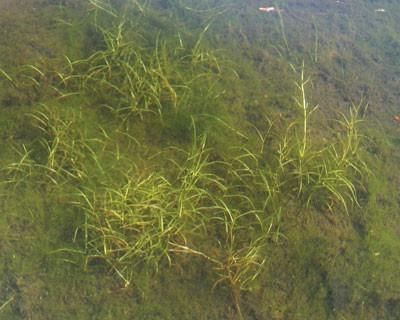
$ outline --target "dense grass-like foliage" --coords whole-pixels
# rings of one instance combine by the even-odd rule
[[[53,8],[61,27],[60,38],[82,39],[59,56],[25,62],[17,68],[0,67],[0,101],[8,124],[1,122],[2,139],[11,147],[1,159],[2,233],[4,256],[0,311],[11,319],[56,317],[61,314],[80,318],[247,319],[391,318],[398,314],[398,287],[395,251],[398,246],[397,229],[385,222],[387,215],[395,221],[398,195],[394,188],[398,139],[371,126],[371,105],[342,100],[347,90],[358,100],[357,79],[344,77],[347,57],[339,54],[327,40],[328,31],[318,15],[331,13],[334,5],[292,2],[275,4],[283,10],[276,15],[259,15],[256,2],[220,1],[217,7],[213,1],[114,1],[92,0],[75,3],[35,1],[39,8]],[[300,44],[295,37],[311,26],[313,36]],[[311,10],[312,24],[296,22],[307,17],[306,9]],[[338,33],[333,33],[337,51],[341,51]],[[333,95],[329,87],[341,88],[344,82],[347,87]],[[90,307],[81,307],[80,298],[88,299]],[[340,63],[343,79],[335,70]],[[84,10],[88,16],[70,14]],[[339,17],[332,13],[327,23]],[[47,301],[33,301],[34,295]],[[326,98],[319,93],[326,88]]]

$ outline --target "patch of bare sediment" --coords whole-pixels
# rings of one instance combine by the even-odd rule
[[[16,1],[8,0],[1,0],[0,3],[0,10],[6,10],[10,8],[15,2]]]
[[[26,0],[0,0],[0,67],[7,69],[17,68],[22,65],[34,63],[43,59],[53,58],[57,56],[62,55],[59,51],[61,41],[59,31],[62,27],[66,27],[60,25],[61,17],[61,11],[59,6],[55,5],[50,1]]]

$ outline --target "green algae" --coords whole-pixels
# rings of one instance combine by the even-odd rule
[[[0,18],[0,22],[12,30],[16,45],[3,38],[1,66],[19,84],[18,91],[1,78],[1,136],[6,147],[2,154],[1,277],[0,303],[2,316],[11,319],[132,319],[230,319],[238,317],[238,303],[244,319],[258,319],[387,319],[395,319],[399,315],[398,278],[398,216],[397,131],[388,122],[393,105],[378,104],[382,99],[380,78],[396,72],[395,68],[376,71],[376,77],[361,76],[373,73],[363,65],[384,49],[386,61],[392,61],[396,54],[391,52],[397,39],[391,24],[369,19],[374,26],[367,28],[363,13],[372,17],[374,5],[368,3],[351,5],[351,14],[308,3],[280,3],[282,9],[296,12],[295,20],[283,15],[289,53],[285,51],[278,17],[260,16],[254,6],[224,1],[217,11],[232,10],[217,16],[202,40],[201,52],[197,50],[196,42],[213,14],[213,3],[168,3],[143,6],[148,13],[143,15],[137,5],[125,9],[135,17],[138,36],[130,35],[149,52],[154,52],[158,37],[179,48],[179,38],[189,48],[195,48],[197,59],[207,59],[216,47],[215,60],[200,60],[218,81],[209,80],[196,84],[201,89],[185,91],[193,94],[182,101],[182,110],[175,112],[173,107],[156,113],[119,117],[120,98],[87,94],[62,97],[63,93],[74,92],[78,84],[72,83],[72,90],[63,84],[56,72],[68,75],[68,64],[64,56],[73,62],[105,49],[102,36],[84,15],[76,15],[86,4],[76,8],[58,1],[32,1],[30,6],[19,4],[19,14]],[[294,103],[296,75],[290,72],[289,63],[298,63],[304,59],[315,80],[310,100],[322,105],[324,116],[316,126],[310,139],[317,147],[337,135],[338,126],[328,120],[348,107],[347,100],[368,96],[370,106],[367,121],[372,118],[383,119],[384,130],[364,129],[369,138],[365,149],[356,152],[370,168],[373,175],[360,177],[364,185],[357,185],[357,194],[361,208],[349,207],[349,216],[339,206],[327,211],[325,194],[319,195],[317,201],[308,207],[296,198],[297,191],[291,183],[283,187],[273,206],[259,215],[276,212],[263,222],[271,227],[257,252],[257,263],[264,262],[255,279],[238,295],[236,282],[217,282],[215,266],[189,250],[176,256],[169,267],[168,259],[159,263],[158,272],[143,266],[130,269],[131,286],[120,278],[112,267],[100,259],[87,259],[85,232],[85,216],[77,203],[77,195],[102,185],[110,188],[124,185],[123,172],[130,172],[132,164],[141,173],[163,172],[171,185],[179,181],[168,157],[185,167],[184,154],[192,149],[193,135],[207,136],[211,163],[228,163],[233,167],[228,171],[220,164],[213,170],[232,190],[251,197],[253,205],[263,204],[265,195],[253,180],[252,171],[276,172],[271,164],[287,125],[297,119]],[[233,269],[227,264],[235,252],[258,238],[258,225],[240,213],[246,211],[246,201],[231,198],[228,193],[223,201],[230,203],[204,228],[208,237],[191,228],[174,240],[189,239],[185,246],[227,263],[219,271],[228,276]],[[354,49],[350,43],[357,29],[377,40],[382,38],[372,31],[375,27],[391,37],[384,44],[371,40],[360,41]],[[28,54],[23,48],[30,42],[21,35],[37,23],[40,46]],[[180,87],[179,66],[168,62],[171,86]],[[315,63],[315,37],[306,38],[306,29],[318,26],[318,64]],[[224,237],[224,229],[230,234],[236,227],[235,221],[240,221],[237,243]],[[114,29],[113,20],[101,13],[96,17]],[[226,74],[219,76],[214,61],[221,61]],[[167,105],[171,101],[168,90],[159,96]],[[47,31],[55,24],[56,17],[64,21],[52,32]],[[263,151],[256,168],[253,154]],[[215,185],[210,192],[216,196],[223,192]],[[299,23],[310,16],[316,16],[312,23]],[[317,14],[324,14],[328,10],[326,24]],[[35,72],[29,65],[39,68],[44,77]],[[109,104],[107,108],[97,108],[105,101]],[[260,147],[260,133],[266,143]],[[389,86],[383,89],[392,98]],[[206,188],[208,184],[201,181],[199,187]],[[21,159],[29,160],[16,168]],[[153,156],[161,151],[165,152],[165,156]],[[7,179],[13,179],[19,183],[6,183]],[[40,85],[29,79],[25,76],[33,77]],[[210,86],[214,93],[207,97]],[[288,202],[279,210],[282,201]]]

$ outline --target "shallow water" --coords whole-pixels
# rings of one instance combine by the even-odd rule
[[[257,8],[269,4],[258,1],[172,1],[166,2],[78,1],[73,4],[60,1],[0,1],[0,136],[4,145],[0,158],[1,173],[0,256],[0,318],[11,319],[399,319],[400,315],[399,246],[399,125],[392,118],[399,113],[399,5],[389,1],[320,2],[316,1],[279,1],[280,14],[260,12]]]

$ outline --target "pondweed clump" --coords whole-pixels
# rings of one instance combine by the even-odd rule
[[[53,73],[51,86],[58,95],[39,110],[32,112],[29,118],[38,135],[31,144],[23,146],[21,160],[6,167],[7,182],[16,185],[33,176],[36,182],[52,182],[48,188],[56,187],[66,193],[65,202],[79,212],[81,219],[76,222],[73,239],[79,250],[63,250],[83,255],[87,269],[94,264],[103,266],[120,279],[125,288],[135,284],[134,271],[140,268],[162,272],[168,266],[179,265],[183,256],[204,259],[205,268],[213,270],[213,288],[229,287],[239,317],[244,318],[241,306],[241,292],[252,290],[268,259],[266,248],[277,243],[284,232],[282,225],[288,216],[306,212],[311,207],[322,213],[350,213],[350,206],[357,203],[358,184],[367,169],[360,157],[362,138],[358,131],[360,106],[353,106],[349,114],[338,121],[332,140],[322,146],[310,133],[312,118],[318,108],[310,108],[305,88],[311,80],[305,76],[304,64],[301,68],[295,101],[296,119],[289,121],[283,131],[268,119],[264,130],[244,133],[211,114],[212,100],[223,95],[216,82],[224,77],[223,67],[213,52],[201,47],[201,42],[209,27],[209,23],[191,47],[179,35],[176,40],[164,40],[160,34],[154,40],[154,49],[142,47],[130,38],[127,19],[104,29],[96,19],[95,29],[102,37],[103,47],[86,58],[67,62],[65,69]],[[138,123],[145,122],[148,113],[161,118],[170,113],[185,116],[192,126],[193,137],[187,137],[187,145],[171,142],[169,146],[162,146],[142,152],[142,142],[129,125],[132,118]],[[207,143],[207,134],[197,134],[195,115],[200,113],[205,118],[213,119],[230,131],[232,148],[226,156]],[[84,121],[85,110],[97,110],[102,107],[117,115],[107,129]],[[91,1],[95,8],[95,13],[104,12],[113,19],[117,17],[109,6],[104,7],[101,1]],[[30,70],[38,75],[29,80],[40,87],[40,79],[48,78],[40,69],[32,66]],[[79,106],[67,110],[72,99],[64,99],[76,95]],[[16,81],[4,72],[0,72],[13,86]]]
[[[94,138],[80,125],[81,115],[78,109],[63,113],[56,107],[45,107],[30,116],[34,127],[41,133],[30,151],[26,146],[21,160],[7,167],[10,183],[17,183],[33,174],[38,181],[49,179],[58,188],[67,188],[69,194],[68,199],[83,215],[83,224],[76,227],[74,238],[89,267],[94,261],[101,262],[122,280],[125,287],[135,283],[134,274],[138,267],[161,271],[166,265],[178,265],[182,255],[201,257],[214,272],[214,287],[224,285],[229,287],[239,316],[243,317],[241,309],[241,292],[251,290],[266,261],[265,248],[277,242],[282,234],[281,225],[287,216],[311,206],[338,214],[338,204],[348,213],[351,204],[357,204],[357,181],[364,173],[367,166],[358,158],[362,137],[358,132],[358,108],[354,107],[348,116],[339,121],[340,138],[320,148],[309,134],[311,112],[306,97],[303,71],[298,85],[301,98],[296,105],[302,112],[299,120],[288,123],[286,132],[283,137],[276,133],[273,122],[269,121],[265,131],[255,130],[259,143],[246,144],[247,135],[240,133],[240,144],[232,149],[232,154],[221,158],[213,148],[207,146],[206,136],[198,137],[194,120],[192,128],[194,133],[189,150],[170,146],[157,155],[137,155],[138,163],[127,156],[135,150],[140,151],[140,143],[129,134],[129,128],[119,127],[130,142],[123,146],[101,127],[91,132],[99,134]],[[166,168],[159,165],[169,163]]]
[[[311,205],[326,209],[333,210],[334,204],[340,204],[348,213],[348,206],[352,204],[358,204],[356,183],[354,179],[358,180],[369,170],[359,155],[362,147],[362,137],[359,133],[358,126],[362,120],[358,117],[361,106],[351,106],[349,116],[342,114],[342,120],[338,120],[338,124],[335,128],[334,138],[331,142],[325,141],[323,146],[319,146],[317,139],[311,137],[309,131],[309,120],[318,107],[310,108],[306,95],[306,86],[310,79],[305,77],[303,64],[300,75],[300,81],[296,84],[299,91],[299,98],[295,99],[297,108],[301,113],[300,119],[292,122],[288,125],[286,132],[277,150],[276,165],[279,169],[283,178],[281,185],[283,189],[290,192],[294,198],[299,198],[301,203],[307,207]]]
[[[206,172],[208,163],[204,154],[205,150],[201,149],[188,154],[186,164],[177,170],[175,179],[167,178],[160,168],[156,171],[140,171],[134,168],[124,174],[120,182],[115,180],[109,185],[99,186],[94,190],[83,189],[78,192],[79,196],[76,202],[83,209],[86,219],[83,227],[86,251],[89,259],[100,258],[107,262],[125,282],[126,286],[131,282],[130,275],[137,265],[144,265],[152,269],[158,269],[163,260],[173,263],[171,255],[177,247],[186,245],[193,233],[206,228],[207,208],[210,204],[211,196],[205,186],[211,185],[218,190],[220,183],[212,174]]]
[[[256,208],[248,195],[235,192],[217,172],[227,175],[230,169],[228,163],[210,161],[205,138],[195,142],[190,152],[178,151],[186,155],[183,163],[178,163],[176,159],[172,159],[175,169],[165,174],[161,168],[155,170],[131,170],[125,174],[120,182],[116,181],[91,189],[79,188],[75,202],[85,216],[85,224],[75,233],[84,239],[85,247],[84,253],[89,264],[93,259],[102,260],[123,280],[125,287],[136,281],[131,277],[138,266],[159,270],[166,263],[170,265],[179,263],[179,255],[200,256],[215,272],[215,285],[226,284],[231,288],[238,312],[240,312],[240,292],[251,288],[253,282],[261,271],[264,260],[262,256],[262,249],[267,243],[272,226],[264,224],[261,210]]]
[[[84,178],[84,160],[88,152],[89,154],[90,147],[84,136],[84,133],[78,128],[81,122],[79,110],[68,110],[71,112],[65,112],[65,110],[60,110],[60,106],[54,105],[51,107],[47,106],[43,106],[43,110],[31,114],[33,121],[33,126],[42,131],[42,137],[39,142],[41,146],[42,150],[38,148],[36,156],[38,160],[38,164],[48,171],[48,175],[55,184],[57,177],[64,176],[80,181]]]
[[[154,49],[139,46],[135,38],[141,37],[131,32],[127,26],[128,22],[124,20],[108,28],[95,24],[94,29],[103,39],[104,49],[95,52],[87,58],[73,61],[67,58],[68,64],[64,72],[58,74],[60,81],[57,91],[63,97],[73,94],[81,95],[87,100],[89,105],[105,107],[120,115],[125,119],[133,115],[143,117],[145,113],[153,113],[161,115],[165,112],[182,112],[195,102],[197,96],[203,96],[203,101],[214,98],[216,94],[214,88],[215,82],[220,78],[222,70],[219,62],[213,51],[202,48],[201,42],[203,34],[207,31],[209,24],[205,27],[197,42],[191,46],[186,44],[179,33],[174,41],[165,41],[159,34],[154,40]],[[96,10],[104,11],[103,7],[96,7]]]

